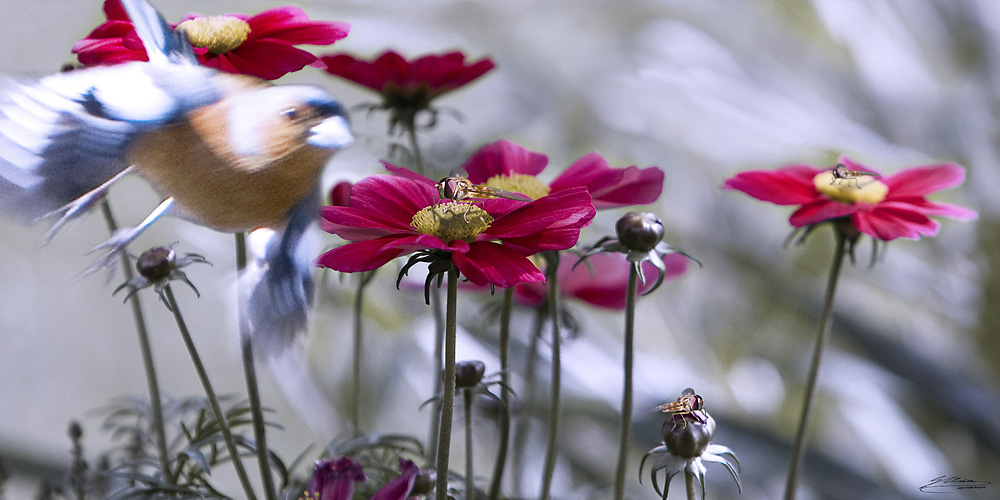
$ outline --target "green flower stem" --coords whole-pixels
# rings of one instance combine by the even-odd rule
[[[352,432],[356,435],[363,435],[360,426],[361,384],[361,372],[363,340],[363,311],[364,291],[372,276],[372,272],[360,273],[353,308],[355,321],[353,349],[353,399],[351,419]]]
[[[457,323],[457,296],[458,270],[453,267],[448,273],[448,279],[444,351],[444,367],[443,386],[444,392],[441,407],[440,432],[438,438],[438,445],[436,461],[436,498],[442,500],[447,499],[449,468],[449,459],[455,392],[455,374]]]
[[[234,440],[225,416],[204,366],[197,351],[173,294],[169,283],[164,286],[164,293],[169,308],[173,314],[179,330],[190,355],[198,376],[208,399],[224,439],[225,444],[244,492],[248,500],[257,500],[240,458],[239,451]]]
[[[499,355],[501,367],[500,375],[501,377],[500,392],[501,405],[500,410],[500,432],[498,449],[489,491],[489,500],[498,500],[507,456],[508,443],[510,436],[510,426],[511,422],[510,409],[510,395],[509,344],[510,322],[513,300],[513,287],[507,287],[504,292],[503,302],[501,312],[499,336]]]
[[[561,363],[560,345],[561,341],[557,278],[557,270],[559,262],[559,255],[555,252],[546,252],[546,281],[548,292],[548,304],[550,317],[552,340],[551,381],[550,410],[548,424],[547,446],[543,474],[541,500],[549,500],[557,452],[558,425],[560,405]]]
[[[423,175],[425,169],[420,148],[417,139],[415,114],[411,113],[402,120],[403,126],[405,128],[411,147],[411,151],[415,161],[416,172]]]
[[[633,361],[634,339],[635,305],[638,274],[635,267],[631,265],[629,277],[625,315],[624,350],[624,382],[621,411],[621,426],[618,462],[616,472],[614,492],[614,499],[619,500],[624,499],[624,488],[633,404]]]
[[[696,492],[695,479],[695,475],[685,472],[684,477],[685,475],[686,495],[688,500],[697,500]]]
[[[842,230],[835,227],[836,245],[833,261],[828,278],[823,308],[818,329],[817,337],[807,378],[805,395],[798,428],[794,443],[791,463],[786,485],[784,500],[795,500],[796,490],[799,471],[805,451],[807,430],[810,419],[812,404],[817,382],[821,358],[826,344],[827,334],[831,324],[834,299],[840,273],[846,252],[848,242]]]
[[[432,305],[434,317],[435,336],[433,357],[434,361],[433,380],[433,395],[441,394],[443,387],[442,374],[444,369],[443,360],[443,352],[445,321],[441,298],[440,289],[435,287],[432,291]],[[436,398],[432,404],[432,414],[429,432],[428,445],[428,464],[436,463],[437,449],[429,444],[437,442],[439,437],[441,408],[441,402]]]
[[[243,365],[248,394],[256,452],[262,482],[264,486],[264,491],[268,500],[277,500],[278,496],[269,463],[269,450],[266,440],[265,423],[255,368],[252,340],[250,334],[249,320],[246,308],[247,304],[247,297],[245,287],[240,286],[238,292],[239,330]],[[246,235],[240,231],[236,236],[236,255],[237,275],[241,276],[247,265]]]
[[[470,500],[475,498],[474,485],[473,452],[472,414],[473,412],[473,392],[467,388],[462,389],[465,414],[464,416],[465,432],[465,446],[466,450],[465,463],[465,498]]]
[[[535,312],[533,328],[530,336],[528,352],[525,357],[526,361],[524,372],[524,385],[521,390],[521,394],[529,409],[534,409],[534,399],[535,371],[538,359],[537,353],[539,340],[544,326],[546,313],[543,307],[537,307]],[[531,419],[525,415],[518,419],[518,423],[514,433],[514,445],[513,456],[515,461],[512,473],[512,484],[517,485],[523,485],[521,478],[525,472],[522,468],[526,462],[527,448],[527,442],[529,434]]]
[[[152,426],[158,458],[164,481],[170,485],[175,484],[169,468],[161,397],[159,387],[150,340],[142,306],[138,294],[131,294],[127,300],[130,304],[135,324],[149,393],[152,418]],[[105,197],[100,204],[102,213],[109,231],[112,235],[119,228],[112,213],[109,203]],[[125,282],[129,282],[134,277],[133,265],[127,256],[123,254],[121,258]]]

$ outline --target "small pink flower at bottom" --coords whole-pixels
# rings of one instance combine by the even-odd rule
[[[846,218],[857,231],[883,241],[890,241],[897,238],[917,239],[921,236],[936,236],[940,224],[928,217],[937,216],[966,220],[977,218],[976,212],[960,206],[926,200],[928,194],[960,185],[964,180],[965,172],[962,167],[949,163],[936,165],[911,167],[884,177],[872,169],[842,157],[839,163],[843,168],[827,169],[806,165],[790,165],[774,171],[755,170],[740,173],[724,181],[723,189],[739,190],[755,198],[780,205],[800,205],[790,218],[790,223],[797,228],[816,225],[826,221]]]
[[[420,470],[411,460],[399,459],[399,466],[401,474],[388,482],[373,495],[369,500],[406,500],[411,498],[411,494],[418,494],[417,489],[425,489],[430,492],[431,482],[427,480],[425,485],[417,485],[421,477]]]
[[[307,486],[305,494],[305,500],[350,500],[353,495],[355,482],[365,482],[367,479],[359,462],[347,456],[316,462],[313,474]]]

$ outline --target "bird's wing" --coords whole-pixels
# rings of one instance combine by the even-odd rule
[[[318,192],[314,192],[298,203],[291,211],[288,223],[281,229],[275,232],[268,243],[262,265],[262,274],[250,292],[248,310],[254,341],[263,352],[272,353],[281,352],[288,348],[294,339],[306,331],[313,293],[312,264],[316,251],[307,235],[313,228],[319,205]]]
[[[199,66],[173,65],[167,67],[139,62],[61,73],[33,82],[8,81],[0,90],[0,209],[32,220],[59,208],[91,191],[127,167],[126,152],[132,140],[140,134],[183,118],[188,111],[218,101],[218,93],[210,83],[211,70]]]

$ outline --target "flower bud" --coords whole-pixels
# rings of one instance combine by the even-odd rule
[[[174,251],[168,247],[153,247],[140,255],[137,260],[136,265],[136,269],[140,275],[152,281],[155,281],[168,278],[176,263],[176,256]]]
[[[476,386],[483,378],[485,370],[485,365],[482,361],[474,360],[464,361],[456,363],[455,372],[455,383],[457,388],[471,388]]]
[[[662,223],[656,215],[648,212],[629,212],[619,219],[616,224],[616,231],[619,242],[631,251],[651,252],[661,240],[664,234],[664,228]]]
[[[675,414],[662,425],[661,434],[667,449],[673,455],[684,458],[692,458],[701,456],[712,441],[716,425],[714,419],[705,411],[696,411],[691,413]]]

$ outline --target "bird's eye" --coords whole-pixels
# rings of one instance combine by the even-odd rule
[[[298,109],[294,107],[290,107],[282,111],[281,114],[284,117],[290,120],[295,120],[299,118],[300,113]]]

